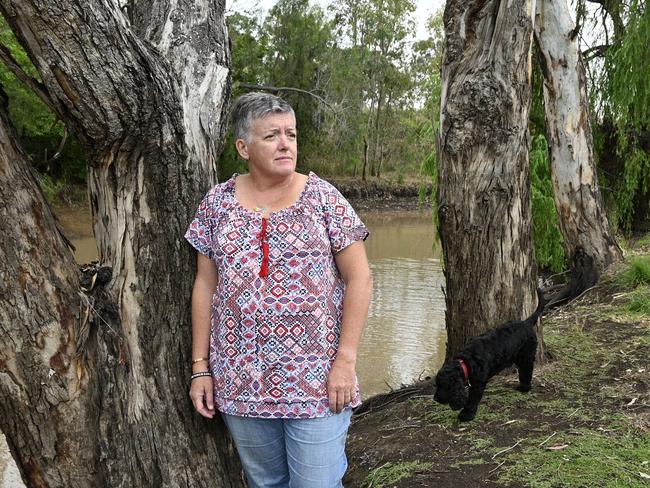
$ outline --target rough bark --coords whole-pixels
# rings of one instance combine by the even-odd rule
[[[539,0],[536,10],[535,37],[542,55],[543,88],[548,136],[550,148],[551,173],[556,207],[559,215],[560,226],[564,239],[565,254],[575,262],[576,253],[590,256],[596,268],[596,273],[590,273],[593,283],[587,283],[587,287],[592,286],[600,273],[610,264],[622,258],[621,251],[612,234],[599,191],[594,156],[585,71],[578,45],[578,41],[567,0]]]
[[[453,355],[468,339],[509,320],[526,318],[536,307],[536,269],[532,241],[528,155],[528,118],[531,95],[530,80],[533,3],[522,1],[503,2],[496,0],[448,0],[444,13],[445,47],[442,71],[441,124],[437,144],[439,156],[438,203],[439,228],[444,254],[446,285],[446,322],[448,334],[447,355]]]
[[[0,406],[1,423],[14,453],[19,455],[21,471],[30,486],[89,486],[94,479],[94,453],[86,438],[92,420],[85,413],[93,399],[86,395],[88,377],[79,378],[76,374],[79,363],[75,353],[81,303],[76,268],[72,254],[58,230],[50,210],[41,193],[24,154],[17,145],[4,108],[0,112],[0,252],[0,391],[3,397]]]
[[[89,191],[95,234],[103,264],[113,268],[112,281],[88,294],[80,294],[77,275],[69,253],[62,250],[47,260],[38,254],[56,240],[50,211],[42,210],[40,244],[36,249],[31,222],[16,227],[14,237],[2,240],[2,252],[23,265],[25,276],[37,276],[40,286],[31,285],[22,302],[18,301],[26,286],[18,270],[7,269],[11,279],[3,280],[13,298],[1,327],[11,327],[0,356],[0,383],[3,415],[0,424],[28,486],[96,487],[177,486],[241,486],[239,467],[219,421],[205,422],[194,413],[187,394],[190,369],[190,327],[189,302],[196,255],[181,238],[200,198],[216,180],[216,160],[225,128],[224,118],[229,92],[227,33],[223,17],[224,3],[201,0],[150,2],[146,15],[141,2],[132,3],[132,27],[115,3],[96,0],[0,0],[0,9],[34,63],[58,115],[82,143],[89,163]],[[15,184],[3,177],[0,188],[5,199]],[[18,163],[3,144],[7,169]],[[7,197],[7,213],[17,214],[18,205]],[[17,259],[30,253],[25,243],[30,243],[38,259]],[[31,313],[33,302],[53,312]],[[22,374],[23,363],[28,357],[34,364]],[[36,191],[33,186],[24,191],[33,200]],[[23,375],[34,376],[32,381],[24,381]],[[52,394],[42,385],[52,384]]]

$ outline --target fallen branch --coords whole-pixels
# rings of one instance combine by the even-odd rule
[[[508,448],[502,450],[498,452],[494,455],[493,454],[492,459],[496,458],[499,455],[513,449],[523,441],[523,439],[521,439],[518,441],[512,446]]]
[[[506,461],[505,460],[503,461],[493,469],[488,473],[492,473],[501,467]]]
[[[537,446],[540,447],[541,447],[553,437],[558,433],[556,432],[555,432],[552,434],[541,443]]]

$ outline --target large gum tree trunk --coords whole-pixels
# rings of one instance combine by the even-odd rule
[[[194,414],[188,396],[190,365],[190,294],[196,256],[181,238],[199,200],[216,180],[216,160],[225,129],[224,117],[229,93],[229,55],[222,3],[209,0],[131,2],[130,22],[115,3],[98,0],[0,0],[0,10],[39,71],[49,103],[82,143],[89,163],[89,193],[95,233],[103,264],[114,268],[111,281],[88,292],[80,290],[76,267],[30,174],[4,116],[0,152],[0,193],[3,205],[0,274],[3,278],[0,366],[0,425],[28,487],[130,487],[151,486],[192,487],[241,486],[240,470],[233,450],[219,421],[207,422]]]
[[[528,118],[531,95],[530,80],[531,65],[530,52],[535,4],[521,0],[506,2],[495,0],[448,0],[444,13],[445,47],[442,72],[441,123],[438,142],[439,160],[438,200],[439,229],[444,253],[446,285],[446,322],[448,334],[447,355],[453,355],[470,338],[511,319],[520,319],[532,312],[536,304],[535,282],[536,272],[532,241],[528,154]]]
[[[593,286],[599,273],[610,264],[622,258],[621,251],[612,234],[600,195],[594,159],[585,70],[580,54],[575,26],[566,0],[539,0],[536,8],[535,37],[542,55],[543,88],[548,136],[550,148],[551,171],[555,202],[564,239],[564,249],[567,256],[572,257],[574,266],[577,254],[584,254],[588,257],[586,262],[594,264],[596,273],[585,273],[591,277],[590,282],[582,284],[582,288]]]

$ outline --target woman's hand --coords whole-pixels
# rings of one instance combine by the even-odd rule
[[[343,410],[345,406],[351,402],[355,394],[356,387],[355,362],[337,358],[334,362],[328,376],[327,383],[327,390],[331,412],[339,413]]]
[[[213,418],[215,414],[214,406],[213,385],[213,381],[211,376],[205,376],[203,377],[198,377],[191,381],[190,396],[195,409],[201,415],[207,418]]]

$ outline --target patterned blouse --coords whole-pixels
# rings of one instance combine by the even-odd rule
[[[294,205],[270,214],[268,219],[243,207],[235,197],[235,175],[227,181],[212,188],[204,198],[185,235],[190,244],[215,262],[218,270],[218,283],[212,302],[209,366],[213,376],[215,403],[220,411],[231,415],[271,418],[309,418],[331,416],[326,388],[327,376],[337,351],[340,332],[344,286],[333,256],[354,242],[368,237],[368,231],[346,199],[329,183],[310,173],[305,187]],[[358,383],[351,407],[361,404]]]

